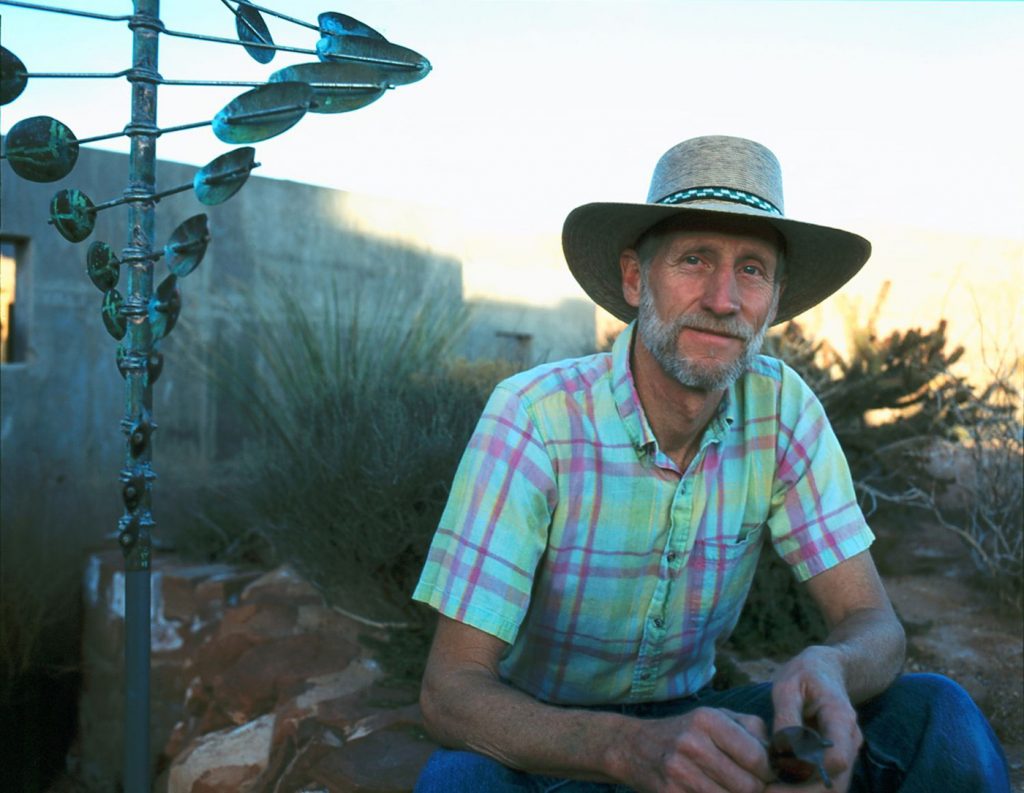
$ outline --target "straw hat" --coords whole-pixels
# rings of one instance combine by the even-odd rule
[[[577,208],[568,215],[563,228],[563,249],[571,272],[590,297],[615,316],[627,322],[636,317],[636,310],[623,298],[619,262],[621,251],[634,246],[645,231],[662,221],[685,214],[701,226],[706,220],[710,229],[725,216],[761,217],[785,239],[786,281],[775,322],[784,322],[820,302],[848,281],[866,263],[872,248],[866,239],[846,231],[785,218],[780,164],[772,152],[763,146],[747,139],[724,136],[705,136],[684,141],[667,151],[656,164],[646,204],[590,203]]]

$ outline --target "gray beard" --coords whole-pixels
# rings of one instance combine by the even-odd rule
[[[779,295],[776,291],[772,309],[762,326],[755,332],[738,317],[718,318],[699,311],[687,312],[668,324],[659,317],[649,288],[643,283],[638,310],[638,331],[642,341],[666,374],[685,387],[708,391],[726,390],[749,368],[760,351],[774,315]],[[686,359],[679,354],[677,346],[679,334],[685,327],[728,334],[744,339],[745,347],[741,354],[731,363],[699,363]]]

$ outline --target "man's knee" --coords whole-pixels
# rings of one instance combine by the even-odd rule
[[[878,699],[889,708],[898,708],[903,719],[918,715],[931,721],[938,720],[944,722],[951,719],[959,721],[965,718],[984,718],[967,692],[956,682],[946,676],[930,673],[910,673],[899,676],[885,693]]]
[[[482,791],[496,791],[501,793],[530,790],[529,785],[520,774],[483,755],[471,752],[451,750],[441,748],[433,753],[424,767],[416,784],[415,793],[478,793]]]
[[[860,712],[866,743],[864,759],[878,768],[865,770],[870,774],[898,773],[896,778],[905,778],[909,790],[1006,791],[1006,765],[1002,749],[986,718],[965,690],[951,679],[935,674],[906,674],[900,676],[885,692],[862,706]]]

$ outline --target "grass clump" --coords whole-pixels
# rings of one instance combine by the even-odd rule
[[[67,539],[67,522],[48,519],[45,508],[41,517],[33,521],[5,516],[0,520],[0,722],[6,726],[4,739],[0,744],[0,790],[45,790],[63,766],[64,758],[74,736],[77,716],[77,695],[81,672],[79,654],[81,633],[80,572],[81,547]]]
[[[441,288],[418,284],[406,289],[393,285],[387,293],[341,295],[336,285],[314,311],[287,288],[278,289],[276,305],[249,307],[260,329],[249,338],[249,355],[225,355],[205,368],[220,389],[221,410],[238,416],[245,446],[202,497],[203,508],[192,529],[177,538],[178,548],[208,558],[264,564],[290,563],[323,593],[328,602],[370,625],[401,626],[414,633],[428,634],[432,623],[428,613],[409,599],[448,495],[456,466],[491,389],[512,367],[500,362],[471,363],[454,357],[452,351],[468,321],[468,311]],[[428,635],[410,649],[407,635],[384,662],[403,677],[418,676],[416,653],[423,654]]]

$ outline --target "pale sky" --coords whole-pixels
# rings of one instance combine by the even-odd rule
[[[349,114],[310,115],[276,139],[256,144],[259,174],[460,210],[514,230],[557,233],[569,209],[592,200],[643,201],[654,162],[673,143],[700,134],[734,134],[756,139],[773,149],[783,164],[788,216],[857,230],[859,224],[890,223],[943,231],[1018,239],[1024,237],[1024,161],[1019,84],[1024,71],[1024,4],[1011,2],[743,2],[534,0],[355,0],[334,6],[303,0],[264,3],[312,23],[323,9],[344,11],[431,60],[434,70],[424,81],[391,91],[375,104]],[[117,71],[130,66],[131,36],[125,23],[86,19],[0,6],[2,44],[21,58],[30,72]],[[28,115],[54,115],[83,137],[120,130],[128,120],[130,95],[125,80],[33,80],[17,101],[0,109],[0,132]],[[282,53],[264,67],[239,47],[161,36],[160,72],[167,79],[264,80],[279,67],[316,58]],[[167,87],[159,89],[159,123],[170,126],[209,118],[245,88]],[[167,28],[234,37],[234,18],[219,0],[163,0],[161,16]],[[230,148],[203,129],[166,135],[158,141],[158,156],[201,165]],[[317,33],[266,15],[276,42],[313,49]],[[131,14],[130,0],[63,0],[59,5],[111,14]],[[127,151],[124,137],[101,145]]]

